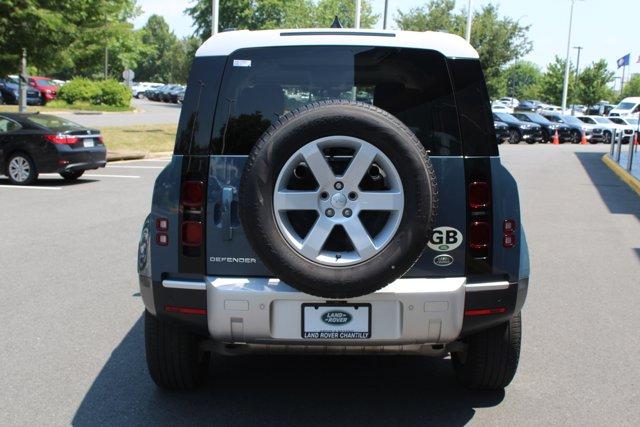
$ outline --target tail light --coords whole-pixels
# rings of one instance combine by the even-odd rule
[[[469,206],[475,210],[480,209],[484,209],[490,206],[491,202],[491,192],[489,184],[486,182],[472,182],[469,186],[469,191],[468,195],[469,201]]]
[[[102,135],[98,135],[97,138],[100,143],[104,143],[104,139]]]
[[[475,221],[470,224],[469,231],[469,244],[472,249],[477,250],[483,250],[488,248],[491,242],[491,228],[488,222],[482,221]]]
[[[507,309],[504,307],[497,307],[497,308],[475,309],[464,310],[466,311],[463,313],[467,316],[479,316],[497,314],[502,314],[507,312]]]
[[[77,136],[62,134],[51,134],[49,135],[45,135],[45,139],[55,144],[71,145],[76,144],[79,140]]]
[[[508,219],[503,222],[503,247],[508,248],[513,248],[517,243],[516,233],[517,225],[516,221],[512,219]]]
[[[202,207],[204,200],[204,183],[201,181],[185,181],[182,186],[181,199],[181,204],[185,207],[193,208]]]
[[[198,221],[184,221],[182,224],[182,244],[186,246],[200,246],[202,243],[202,222]]]

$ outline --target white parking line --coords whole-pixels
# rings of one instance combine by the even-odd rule
[[[126,163],[145,162],[168,162],[172,159],[170,158],[157,158],[153,159],[136,159],[128,160],[118,161],[118,163]]]
[[[128,166],[122,165],[107,165],[106,167],[107,169],[116,168],[127,168],[148,169],[163,169],[166,167],[164,166],[152,166],[132,165]]]
[[[50,187],[34,186],[30,186],[10,185],[0,185],[0,188],[22,189],[43,190],[60,190],[63,188],[61,187]]]
[[[141,178],[140,176],[130,175],[121,175],[101,174],[85,174],[84,177],[89,177],[110,178],[123,178],[136,179]]]

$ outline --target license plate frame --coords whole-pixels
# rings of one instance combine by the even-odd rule
[[[367,340],[371,338],[372,334],[372,307],[370,303],[329,303],[305,303],[301,304],[301,338],[309,340]],[[309,312],[323,319],[327,313],[327,320],[335,319],[336,323],[333,325],[324,320],[319,320],[324,323],[321,327],[327,329],[321,330],[315,323],[312,318],[308,318],[305,314],[310,316]],[[355,330],[351,330],[341,327],[354,320]],[[342,322],[345,313],[349,318],[348,322]],[[320,310],[319,314],[309,310],[310,309],[315,311]],[[360,309],[364,309],[365,314],[361,314]]]

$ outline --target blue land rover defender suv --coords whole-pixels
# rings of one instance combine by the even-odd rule
[[[161,388],[188,389],[205,382],[211,353],[284,352],[310,353],[413,354],[417,357],[450,355],[458,378],[469,389],[501,389],[510,383],[517,369],[521,337],[521,311],[528,288],[529,264],[516,183],[500,161],[489,100],[477,52],[461,38],[445,33],[332,29],[222,32],[200,46],[192,67],[182,109],[173,158],[156,180],[150,214],[144,223],[138,257],[140,288],[145,307],[145,343],[149,374]]]

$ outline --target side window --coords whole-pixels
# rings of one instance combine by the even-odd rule
[[[21,127],[19,124],[11,120],[7,119],[3,117],[0,117],[0,133],[5,133],[15,131],[20,129]]]
[[[498,154],[494,127],[492,121],[491,107],[480,63],[478,60],[462,59],[449,60],[452,76],[464,149],[464,155],[469,156],[492,156]]]

